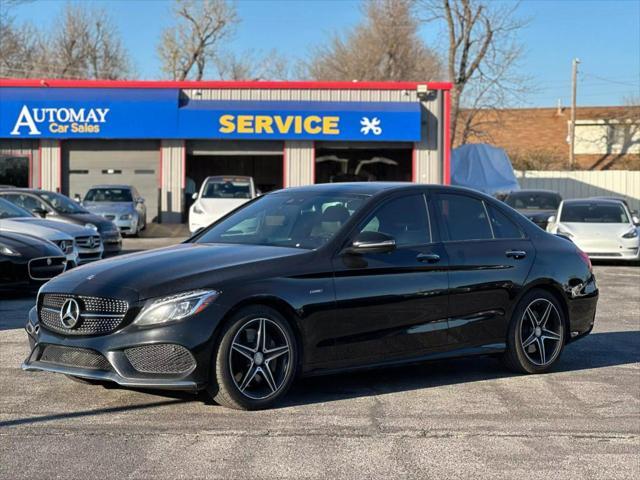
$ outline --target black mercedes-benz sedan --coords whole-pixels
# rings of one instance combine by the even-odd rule
[[[177,246],[126,255],[71,270],[42,286],[26,327],[34,345],[22,368],[62,373],[89,381],[112,381],[124,386],[197,390],[206,388],[219,404],[242,409],[267,408],[283,396],[296,376],[467,355],[495,355],[517,373],[543,373],[555,365],[565,345],[592,331],[598,292],[588,257],[568,240],[547,233],[504,204],[484,194],[461,188],[400,183],[349,183],[319,185],[281,190],[254,199]]]

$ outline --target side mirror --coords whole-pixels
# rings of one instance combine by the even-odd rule
[[[378,232],[361,232],[355,239],[351,245],[345,251],[345,253],[357,254],[370,253],[386,253],[395,250],[396,246],[396,242],[394,238],[386,234]]]
[[[555,223],[556,221],[556,216],[554,215],[552,215],[548,217],[547,222],[549,224]]]
[[[78,203],[81,203],[81,199],[80,195],[76,193],[74,196],[74,201]]]
[[[35,208],[31,211],[35,214],[43,218],[45,218],[48,213],[49,212],[45,209],[41,208]]]
[[[191,197],[193,200],[197,200],[198,196],[198,193],[196,192],[194,193],[193,193]]]
[[[141,197],[140,197],[136,199],[136,203],[141,204],[143,204],[145,201],[145,199]]]
[[[632,216],[632,221],[634,225],[639,226],[640,226],[640,219],[637,214],[633,215]]]

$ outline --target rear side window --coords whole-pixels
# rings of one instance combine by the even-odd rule
[[[445,231],[450,241],[480,240],[489,239],[493,239],[493,235],[485,207],[483,202],[479,200],[465,195],[449,194],[438,194],[436,197],[436,207],[440,214],[443,221]]]
[[[491,224],[495,238],[504,239],[514,239],[523,238],[523,234],[513,221],[508,218],[507,216],[492,205],[486,205],[489,213]]]
[[[425,197],[421,194],[415,194],[391,200],[381,206],[370,216],[361,232],[370,231],[384,233],[393,237],[398,246],[419,245],[430,243],[431,239],[428,214],[426,208]]]

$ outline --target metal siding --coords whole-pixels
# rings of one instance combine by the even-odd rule
[[[164,223],[179,223],[182,221],[183,193],[182,189],[184,173],[184,165],[185,145],[183,140],[162,140],[161,145],[162,176],[161,183],[161,221]]]
[[[616,196],[626,198],[632,210],[640,210],[640,171],[517,171],[516,175],[522,189],[541,189],[557,191],[565,199],[577,198],[586,198],[596,196]]]
[[[425,183],[438,184],[442,182],[442,154],[439,143],[442,137],[441,132],[443,122],[440,121],[442,109],[440,95],[432,95],[430,98],[422,102],[423,113],[422,114],[422,132],[421,136],[423,140],[415,143],[415,164],[414,181],[417,183]]]
[[[38,187],[40,183],[40,167],[39,144],[39,140],[29,140],[19,139],[10,140],[0,140],[0,154],[19,157],[26,156],[30,158],[30,164],[31,168],[29,173],[30,183],[31,187]]]
[[[89,188],[98,184],[122,184],[135,186],[145,200],[147,211],[147,221],[151,222],[158,216],[158,209],[157,193],[158,185],[158,163],[159,149],[157,141],[92,140],[70,140],[63,143],[62,153],[65,178],[63,191],[72,197],[77,194],[83,197]],[[121,170],[121,173],[103,174],[102,170],[108,169]],[[87,174],[69,174],[70,170],[88,170]],[[136,170],[152,171],[152,173],[136,173]]]
[[[314,150],[312,141],[287,141],[285,145],[285,156],[286,160],[285,171],[285,185],[289,187],[298,186],[309,185],[314,183]]]
[[[254,89],[225,89],[217,90],[205,89],[201,90],[187,89],[181,92],[188,98],[194,100],[233,100],[256,101],[318,101],[373,102],[418,102],[417,92],[410,90],[316,90],[272,89],[268,90]]]
[[[61,153],[60,142],[57,140],[49,140],[41,139],[40,142],[41,168],[42,181],[41,182],[41,188],[45,190],[56,191],[61,191],[60,178],[61,180]]]

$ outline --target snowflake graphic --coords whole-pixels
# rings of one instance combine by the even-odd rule
[[[382,133],[382,129],[380,125],[381,121],[376,117],[370,119],[367,117],[362,117],[360,123],[363,127],[359,130],[365,135],[367,135],[371,132],[375,135],[379,135]]]

